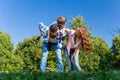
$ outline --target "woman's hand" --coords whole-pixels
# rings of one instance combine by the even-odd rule
[[[49,39],[48,37],[47,42],[50,42],[50,38]]]
[[[74,59],[74,55],[71,56],[71,60],[73,63]]]

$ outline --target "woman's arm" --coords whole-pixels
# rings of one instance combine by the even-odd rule
[[[70,33],[68,32],[75,31],[67,28],[66,29],[65,27],[65,32]]]
[[[65,28],[65,30],[68,34],[68,41],[66,45],[68,51],[68,55],[70,55],[71,43],[71,37],[74,32],[74,30],[69,29]]]
[[[71,45],[69,39],[66,45],[68,53],[68,55],[70,55],[70,51]]]
[[[76,47],[73,55],[78,55],[79,54],[79,50],[81,46],[80,42],[81,43],[79,40],[78,44],[80,44]]]

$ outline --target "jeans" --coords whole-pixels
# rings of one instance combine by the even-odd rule
[[[64,51],[65,55],[68,65],[69,71],[72,72],[74,71],[73,63],[71,58],[73,53],[74,53],[75,50],[74,49],[70,49],[70,55],[68,55],[68,52],[66,47],[64,47]],[[82,71],[82,70],[79,64],[79,55],[75,55],[74,57],[74,61],[75,67],[76,67],[78,71]]]
[[[60,48],[56,46],[58,45],[54,43],[44,43],[43,41],[42,46],[42,56],[40,65],[40,69],[42,72],[46,72],[46,65],[47,67],[46,63],[47,65],[48,51],[50,51],[51,46],[54,50],[56,55],[56,56],[58,68],[58,72],[63,72],[64,66],[63,67],[62,56],[62,52]]]

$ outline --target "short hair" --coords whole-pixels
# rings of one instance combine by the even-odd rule
[[[61,16],[57,18],[57,23],[60,24],[65,24],[66,22],[66,18],[65,18],[62,16]]]

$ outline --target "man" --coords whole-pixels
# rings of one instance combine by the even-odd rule
[[[64,69],[62,59],[62,53],[61,55],[62,52],[60,47],[58,47],[57,41],[56,37],[57,38],[58,33],[59,29],[58,30],[58,25],[54,24],[51,25],[50,28],[44,27],[46,26],[41,23],[40,24],[40,29],[42,37],[42,55],[40,65],[40,69],[42,72],[46,72],[46,65],[47,67],[46,63],[47,65],[48,52],[50,51],[50,47],[51,49],[52,47],[55,52],[57,58],[55,59],[57,59],[58,71],[59,72],[63,72],[63,67]],[[49,41],[48,38],[48,29],[50,33],[49,35],[50,35]]]

